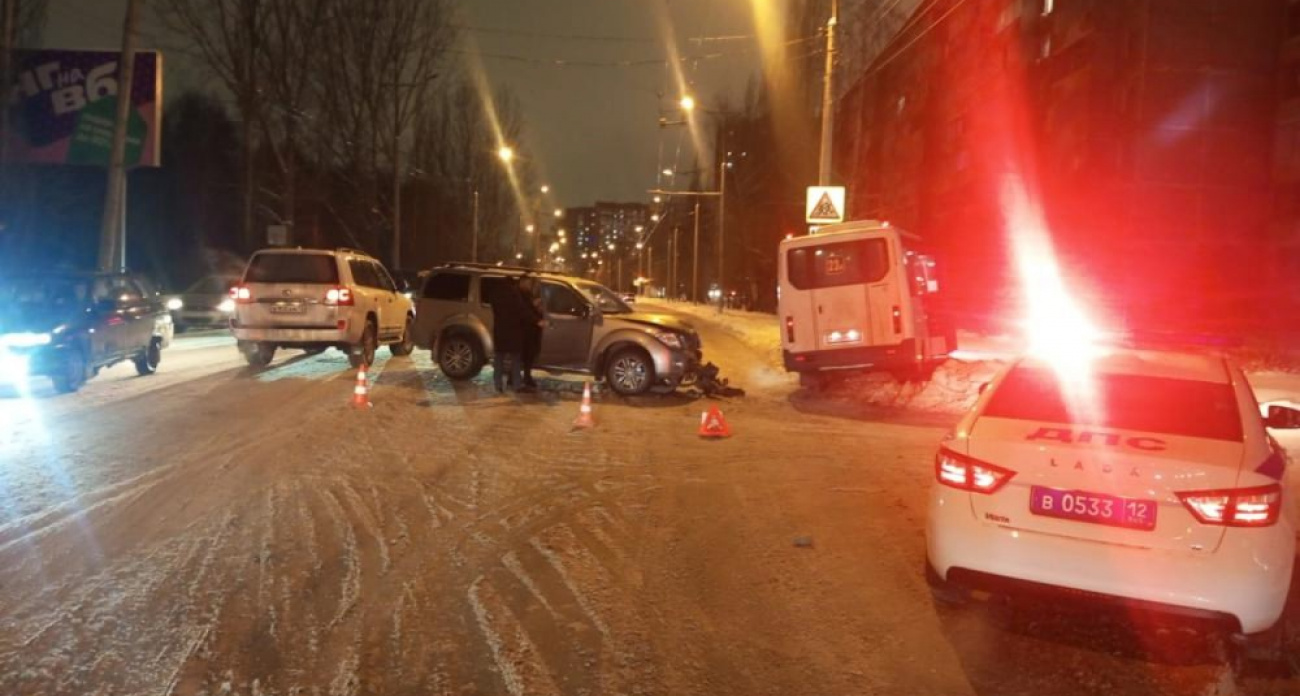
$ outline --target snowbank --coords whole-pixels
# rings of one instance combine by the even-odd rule
[[[940,413],[960,414],[968,409],[978,396],[979,386],[992,378],[1002,362],[1015,355],[1019,349],[1016,341],[1008,337],[991,337],[963,334],[958,338],[962,350],[935,371],[933,378],[927,383],[901,383],[888,373],[842,372],[822,390],[821,398],[866,405]],[[730,310],[719,316],[716,307],[657,300],[653,303],[707,323],[736,338],[762,356],[772,367],[783,370],[780,343],[780,325],[777,317],[771,314]]]

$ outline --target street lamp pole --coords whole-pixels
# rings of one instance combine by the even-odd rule
[[[724,246],[725,242],[725,204],[727,159],[725,149],[719,168],[719,207],[718,240],[719,288],[721,292],[717,312],[722,313],[726,295],[725,280]]]
[[[832,150],[834,63],[836,50],[836,32],[838,21],[838,0],[832,0],[832,13],[827,25],[827,47],[826,51],[821,121],[821,144],[818,181],[820,186],[830,185],[831,174]]]

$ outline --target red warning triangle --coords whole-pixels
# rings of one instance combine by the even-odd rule
[[[808,217],[811,219],[824,220],[837,220],[841,217],[832,200],[829,192],[824,192],[811,212]]]
[[[731,430],[724,417],[720,409],[715,405],[711,405],[708,411],[704,412],[701,417],[701,422],[699,432],[700,437],[717,438],[731,437]]]

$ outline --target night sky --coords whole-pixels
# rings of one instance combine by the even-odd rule
[[[658,170],[671,162],[684,128],[660,132],[657,122],[661,105],[667,107],[676,98],[660,100],[657,92],[677,93],[663,66],[625,67],[561,67],[539,64],[560,60],[605,63],[666,58],[662,17],[670,19],[682,57],[725,51],[724,57],[686,63],[686,76],[706,106],[723,92],[738,100],[759,63],[754,39],[696,42],[692,38],[754,34],[748,0],[460,0],[466,51],[477,45],[483,67],[492,83],[509,87],[520,100],[527,124],[526,145],[537,156],[536,164],[563,206],[588,204],[596,200],[645,200]],[[50,16],[44,37],[46,45],[73,48],[113,48],[119,46],[123,0],[50,0]],[[181,55],[166,53],[167,95],[205,84],[203,73]],[[145,48],[170,40],[154,26],[146,26]],[[680,165],[690,166],[689,138],[685,138]],[[576,36],[613,38],[617,41],[579,40]],[[488,54],[509,56],[535,62],[495,58]],[[658,164],[662,136],[665,161]]]

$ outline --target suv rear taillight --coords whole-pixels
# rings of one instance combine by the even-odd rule
[[[349,287],[341,286],[331,288],[326,292],[325,301],[327,305],[346,306],[352,306],[354,303],[352,291]]]
[[[1237,527],[1266,527],[1276,523],[1280,515],[1282,500],[1282,488],[1276,484],[1259,487],[1203,491],[1177,492],[1178,497],[1197,520],[1203,524]]]
[[[941,448],[936,456],[935,465],[936,477],[939,483],[956,489],[985,494],[992,494],[1001,488],[1015,476],[1016,472],[960,454],[946,448]]]
[[[229,294],[232,300],[233,300],[238,304],[247,304],[252,302],[251,289],[243,285],[232,287]]]
[[[793,316],[787,316],[785,320],[785,325],[787,342],[793,344],[795,341],[795,322]]]

